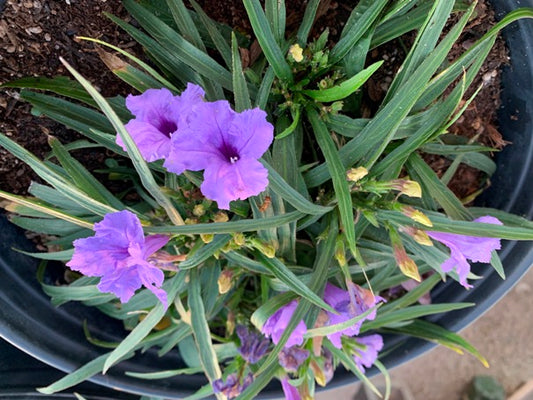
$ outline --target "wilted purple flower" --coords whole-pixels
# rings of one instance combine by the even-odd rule
[[[297,346],[293,346],[288,348],[284,347],[278,355],[279,363],[286,371],[292,372],[296,372],[301,364],[306,361],[310,354],[308,350],[302,349]]]
[[[126,99],[126,106],[135,117],[126,124],[125,128],[132,137],[144,159],[150,162],[167,157],[170,151],[170,138],[179,129],[183,128],[187,123],[188,118],[194,105],[203,102],[204,90],[199,86],[189,83],[180,96],[175,96],[166,88],[146,90],[143,94],[137,96],[129,95]],[[125,150],[127,150],[120,136],[117,135],[116,142]]]
[[[365,312],[384,299],[375,295],[369,290],[351,283],[347,291],[341,289],[327,282],[324,294],[324,301],[336,310],[338,314],[327,312],[329,319],[325,326],[339,324],[349,320]],[[357,322],[351,326],[340,331],[327,335],[328,338],[335,347],[342,348],[341,339],[342,335],[351,336],[357,335],[364,320],[373,320],[376,315],[376,311],[374,310],[362,320]]]
[[[383,338],[378,334],[373,334],[365,337],[357,338],[358,343],[367,347],[364,350],[358,349],[356,355],[354,355],[354,360],[358,368],[364,373],[366,368],[370,368],[374,363],[377,359],[378,353],[383,347]]]
[[[258,108],[237,113],[233,111],[227,101],[198,103],[194,108],[194,115],[190,118],[188,127],[172,138],[172,147],[164,165],[169,171],[179,174],[186,170],[204,170],[204,181],[200,189],[206,197],[217,202],[219,209],[229,209],[230,200],[243,199],[259,194],[268,186],[268,172],[258,160],[269,147],[273,139],[273,126],[266,119],[266,113]]]
[[[450,233],[431,231],[427,231],[428,236],[446,245],[450,250],[450,257],[441,266],[442,272],[449,272],[455,269],[459,277],[460,284],[469,289],[473,286],[467,283],[467,277],[470,271],[470,265],[467,260],[478,262],[489,263],[491,259],[491,251],[501,249],[501,242],[499,238],[477,237]],[[501,225],[503,223],[496,218],[491,216],[484,216],[474,220],[473,222]]]
[[[270,340],[263,337],[258,333],[249,331],[248,328],[242,325],[236,327],[236,332],[240,340],[241,344],[238,350],[244,359],[249,363],[253,364],[260,360],[266,353],[270,344]]]
[[[213,380],[212,386],[215,393],[223,393],[229,399],[235,398],[245,390],[253,381],[253,375],[250,373],[242,380],[238,377],[236,373],[233,373],[228,376],[225,383],[222,379]]]
[[[281,383],[282,387],[285,397],[286,400],[301,400],[301,397],[298,391],[298,389],[290,384],[287,377],[286,377],[281,380]]]
[[[271,338],[275,345],[278,343],[282,335],[286,329],[298,304],[296,300],[293,300],[279,309],[267,319],[262,328],[262,333],[266,336]],[[304,340],[303,335],[307,332],[307,328],[303,320],[301,320],[291,334],[284,347],[286,348],[302,344]]]
[[[74,253],[72,259],[67,264],[70,268],[88,276],[97,276],[101,277],[98,289],[103,292],[113,292],[124,304],[132,297],[135,291],[143,285],[155,294],[166,307],[167,303],[167,297],[165,291],[160,288],[164,279],[164,275],[162,271],[146,261],[150,256],[165,245],[169,240],[168,236],[158,235],[149,236],[145,238],[140,221],[137,216],[129,211],[125,210],[118,212],[107,214],[102,221],[94,225],[95,236],[74,241]]]

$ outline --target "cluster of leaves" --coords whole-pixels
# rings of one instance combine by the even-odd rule
[[[417,299],[445,277],[438,267],[449,255],[444,247],[423,247],[399,229],[404,226],[428,228],[403,214],[405,205],[424,210],[436,231],[523,240],[533,240],[533,224],[500,211],[466,207],[445,185],[462,161],[491,175],[495,163],[484,153],[495,150],[475,144],[449,144],[443,135],[470,102],[462,98],[502,28],[521,17],[533,18],[533,10],[520,9],[508,15],[449,65],[446,57],[474,11],[475,5],[443,0],[361,0],[354,8],[335,45],[327,47],[327,31],[313,42],[309,38],[320,0],[309,0],[299,31],[287,34],[285,1],[265,0],[264,10],[258,0],[243,0],[262,55],[243,71],[239,48],[247,39],[210,19],[193,0],[189,11],[181,0],[147,2],[123,1],[142,30],[111,15],[107,16],[144,46],[150,65],[121,49],[95,39],[88,39],[123,55],[123,60],[108,52],[103,58],[116,75],[137,90],[166,87],[177,93],[190,81],[204,87],[207,100],[228,99],[238,112],[255,106],[266,110],[275,127],[276,139],[261,161],[269,172],[269,187],[257,197],[232,203],[229,215],[218,212],[212,203],[196,195],[202,174],[187,172],[179,177],[165,171],[160,162],[146,163],[123,125],[131,118],[122,97],[104,99],[84,78],[67,65],[77,82],[64,78],[26,78],[7,85],[22,88],[21,98],[33,104],[34,113],[45,115],[83,134],[87,138],[64,145],[51,136],[52,154],[43,162],[2,134],[0,144],[31,167],[49,186],[33,183],[28,198],[1,192],[16,225],[55,237],[48,243],[61,251],[31,254],[41,259],[67,261],[73,256],[72,240],[92,235],[92,224],[111,212],[127,209],[138,215],[148,233],[171,234],[174,253],[188,256],[163,284],[172,305],[167,312],[146,289],[117,309],[114,295],[98,292],[95,278],[82,277],[65,287],[42,285],[56,305],[78,300],[122,321],[132,332],[111,351],[41,391],[48,393],[59,391],[110,368],[139,350],[158,345],[161,356],[177,347],[189,368],[135,376],[151,380],[204,371],[210,383],[222,377],[220,362],[238,357],[233,332],[235,321],[262,326],[265,320],[290,299],[301,298],[285,334],[265,359],[254,366],[255,381],[242,393],[241,399],[251,399],[279,373],[278,354],[301,318],[312,328],[320,310],[330,307],[321,298],[327,280],[354,281],[381,293],[407,279],[394,260],[392,238],[399,238],[422,273],[434,270],[439,272],[412,292],[381,307],[375,320],[364,324],[361,331],[378,330],[412,335],[479,354],[458,336],[416,318],[466,307],[471,304],[416,305]],[[368,52],[415,29],[417,37],[374,117],[360,118],[361,88],[382,62],[365,67]],[[129,192],[114,194],[70,155],[71,150],[100,147],[125,157],[110,158],[100,173],[132,183]],[[423,187],[421,198],[400,197],[379,188],[406,173]],[[439,179],[420,155],[419,151],[448,157],[454,160],[444,178]],[[335,359],[361,379],[366,380],[350,357],[333,348]],[[347,169],[364,166],[369,174],[354,187],[346,178]],[[501,219],[504,226],[468,223],[472,218],[489,214]],[[463,13],[454,26],[441,35],[451,13]],[[218,282],[225,271],[231,271],[228,290],[219,290]],[[310,369],[302,377],[313,393],[314,374]],[[209,384],[190,398],[199,398],[213,394]],[[127,146],[127,154],[114,142],[117,131]],[[497,254],[493,255],[492,265],[503,275]],[[327,334],[316,328],[308,338]]]

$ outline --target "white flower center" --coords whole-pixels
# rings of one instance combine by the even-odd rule
[[[232,164],[236,163],[239,159],[239,157],[237,156],[233,156],[229,157],[229,159],[231,164]]]

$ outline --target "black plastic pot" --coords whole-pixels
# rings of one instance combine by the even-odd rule
[[[53,307],[35,279],[37,261],[12,251],[11,247],[29,249],[29,244],[20,231],[10,224],[1,215],[0,223],[0,335],[34,357],[62,371],[71,371],[105,352],[88,343],[83,335],[82,322],[85,318],[95,336],[104,340],[117,341],[125,334],[117,321],[108,318],[97,311],[79,304],[67,304],[58,308]],[[504,30],[511,57],[511,65],[504,70],[503,81],[502,104],[499,117],[501,131],[505,139],[514,143],[498,155],[497,162],[499,167],[490,190],[483,196],[482,205],[501,209],[531,218],[533,214],[533,191],[525,186],[533,180],[533,120],[533,20],[517,22]],[[484,279],[476,282],[474,288],[468,291],[451,281],[436,288],[433,294],[434,302],[475,302],[477,307],[437,316],[431,320],[453,331],[460,330],[476,319],[508,291],[522,276],[533,262],[533,244],[526,242],[506,242],[500,253],[508,279],[504,281],[489,267],[482,268]],[[97,375],[91,380],[98,384],[136,394],[178,399],[191,393],[207,381],[200,375],[156,381],[139,381],[123,375],[125,371],[152,371],[181,368],[184,364],[176,352],[159,359],[153,350],[111,369],[105,376]],[[430,349],[433,345],[424,341],[394,337],[387,341],[387,348],[399,346],[382,360],[388,368],[394,367]],[[518,7],[533,6],[533,0],[492,0],[499,17]],[[354,383],[354,377],[349,373],[338,370],[329,388]],[[279,385],[273,383],[257,398],[271,398],[280,396]]]

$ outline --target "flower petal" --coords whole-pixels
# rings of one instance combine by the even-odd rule
[[[144,250],[143,255],[144,253],[144,259],[146,259],[163,247],[167,244],[170,238],[165,235],[152,235],[145,238]]]
[[[231,200],[244,199],[257,195],[263,191],[268,185],[268,172],[259,161],[252,158],[242,158],[232,164],[228,162],[219,162],[210,164],[205,170],[204,175],[204,181],[201,187],[202,193],[208,198],[217,202],[219,209],[229,209],[229,204]]]
[[[248,157],[258,159],[262,156],[269,147],[273,140],[273,125],[267,121],[265,112],[259,108],[249,109],[235,115],[233,119],[227,135],[227,139],[237,151],[240,157]]]
[[[169,90],[165,88],[159,89],[149,89],[140,95],[128,95],[126,98],[126,106],[133,115],[140,121],[152,121],[158,118],[163,113],[168,110],[173,100],[174,96]]]
[[[147,122],[135,119],[128,122],[125,126],[126,129],[136,144],[142,156],[146,161],[150,162],[167,157],[170,151],[170,137],[162,132],[153,125]],[[116,143],[123,148],[124,151],[128,151],[121,137],[118,134],[116,138]]]
[[[123,247],[127,249],[132,242],[137,243],[144,243],[144,235],[141,224],[137,216],[131,212],[126,210],[122,211],[106,214],[101,222],[95,224],[94,229],[96,233],[96,237],[105,237],[109,236],[112,240],[113,245]]]
[[[113,272],[102,276],[100,283],[98,285],[98,289],[102,292],[110,292],[116,295],[122,303],[126,303],[132,297],[136,290],[140,288],[142,284],[136,266],[131,267],[117,268],[113,270]]]

